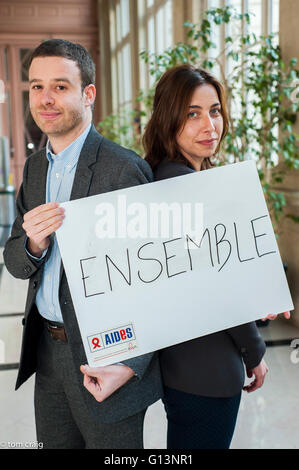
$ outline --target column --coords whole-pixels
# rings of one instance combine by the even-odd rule
[[[295,309],[292,313],[292,317],[291,321],[294,325],[299,326],[299,224],[294,222],[288,218],[284,218],[281,222],[279,229],[279,235],[278,244],[283,262],[287,264],[287,276],[292,296]],[[280,23],[279,27],[280,39],[280,45],[284,62],[288,63],[291,58],[296,56],[299,62],[299,37],[298,32],[299,2],[295,0],[284,0],[280,2]],[[275,187],[284,194],[286,201],[285,214],[291,214],[299,218],[299,170],[288,170],[282,184]],[[299,122],[297,122],[295,132],[299,135]],[[279,165],[284,166],[282,162]]]

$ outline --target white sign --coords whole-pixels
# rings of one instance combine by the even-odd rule
[[[293,309],[292,301],[257,171],[253,161],[239,163],[126,189],[64,203],[66,217],[62,226],[56,233],[88,361],[91,366],[102,366],[121,361],[175,344],[274,314]]]

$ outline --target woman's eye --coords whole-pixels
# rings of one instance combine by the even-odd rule
[[[217,116],[220,114],[221,110],[220,108],[213,108],[215,109],[211,110],[212,115]]]
[[[197,112],[193,111],[195,112],[190,112],[188,115],[188,117],[191,119],[195,119],[199,117],[197,116],[199,116]]]

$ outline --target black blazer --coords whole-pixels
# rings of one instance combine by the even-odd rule
[[[259,333],[255,321],[232,328],[169,347],[160,352],[160,362],[164,385],[184,392],[206,396],[217,397],[230,397],[239,393],[242,389],[245,378],[244,363],[250,370],[258,365],[264,355],[266,349],[265,344]],[[181,163],[163,160],[154,170],[154,179],[158,180],[194,173],[193,169]]]

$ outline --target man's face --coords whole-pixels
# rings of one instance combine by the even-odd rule
[[[77,65],[74,61],[60,57],[38,57],[33,59],[29,71],[29,76],[30,90],[29,94],[30,102],[30,108],[33,118],[40,129],[51,138],[75,136],[79,132],[90,122],[90,102],[85,92],[82,92],[80,71]]]

